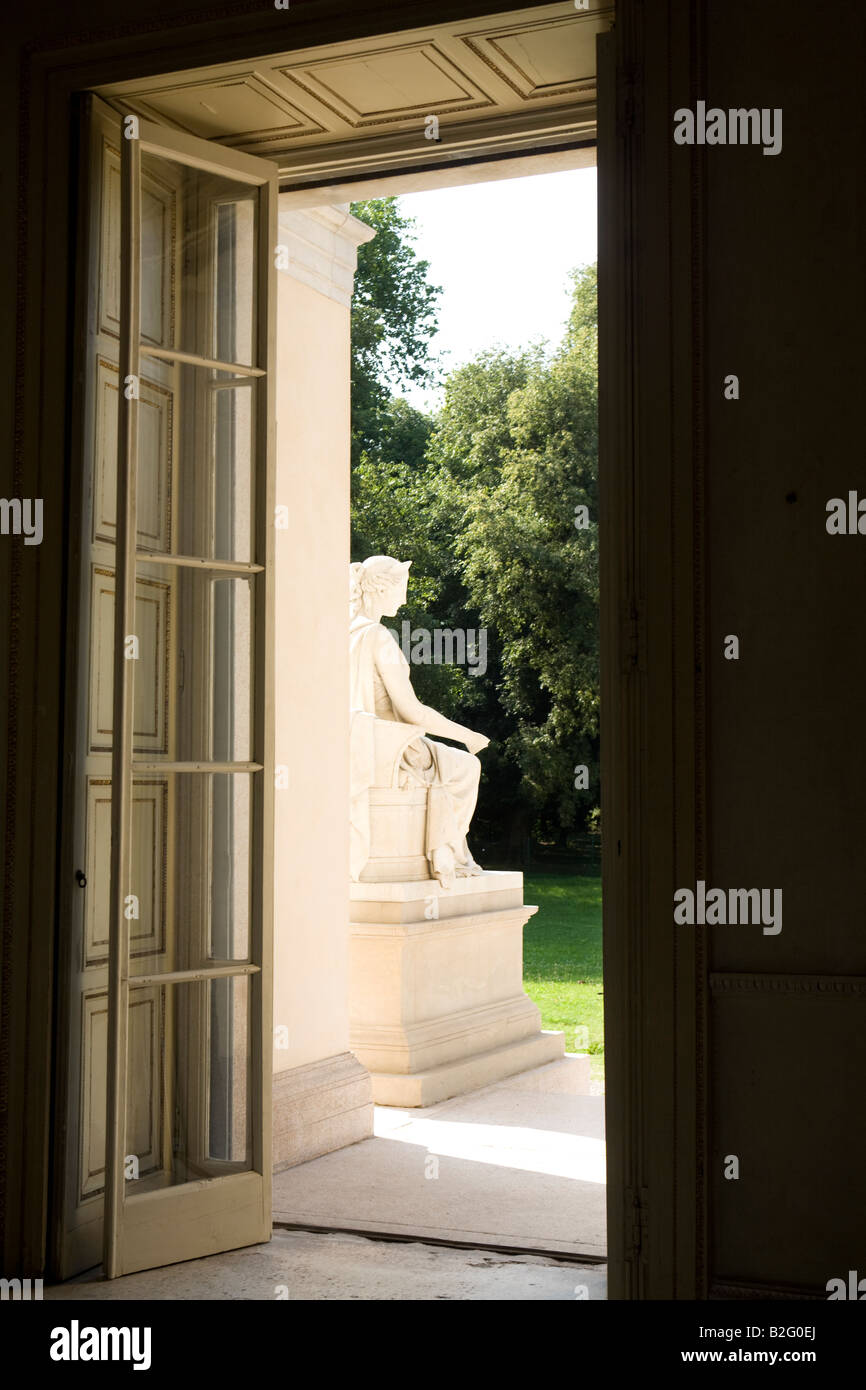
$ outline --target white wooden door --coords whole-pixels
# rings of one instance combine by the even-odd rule
[[[272,702],[273,261],[276,230],[276,166],[145,122],[125,120],[94,102],[90,120],[91,202],[85,458],[91,471],[85,510],[80,650],[79,805],[75,840],[80,888],[68,927],[72,938],[62,1274],[103,1261],[108,1277],[267,1239],[270,1233]]]

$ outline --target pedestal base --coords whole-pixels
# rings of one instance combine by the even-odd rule
[[[443,890],[435,880],[392,883],[356,883],[351,885],[350,959],[350,1048],[371,1074],[375,1102],[404,1107],[425,1106],[557,1059],[564,1054],[564,1034],[541,1032],[539,1011],[522,989],[522,926],[537,909],[524,904],[522,873],[485,872],[481,876],[457,881],[451,890]]]
[[[425,1071],[403,1075],[395,1073],[370,1073],[375,1104],[402,1108],[428,1107],[449,1098],[479,1089],[516,1074],[561,1059],[564,1051],[563,1033],[537,1032],[524,1040]]]

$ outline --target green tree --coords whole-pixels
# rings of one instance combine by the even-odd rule
[[[533,363],[525,385],[510,393],[506,408],[508,437],[499,451],[499,474],[471,492],[457,549],[469,601],[497,638],[501,676],[498,698],[510,729],[504,740],[505,757],[519,771],[520,809],[529,815],[534,834],[562,840],[570,828],[580,826],[598,799],[597,769],[599,695],[597,429],[597,298],[595,266],[574,273],[572,310],[563,344],[550,361]],[[591,768],[590,789],[575,791],[574,766],[582,762]]]
[[[433,423],[393,397],[378,405],[374,431],[368,429],[354,469],[353,554],[390,553],[413,560],[407,605],[397,618],[415,627],[487,628],[488,671],[476,677],[457,667],[416,666],[412,676],[420,698],[490,735],[473,840],[482,856],[486,844],[507,842],[511,861],[530,837],[562,842],[583,826],[598,800],[597,294],[594,266],[573,273],[571,310],[562,343],[553,353],[539,344],[517,354],[491,350],[449,374],[443,404]],[[574,767],[583,762],[591,768],[589,790],[575,790]]]
[[[496,740],[486,758],[479,818],[494,835],[494,822],[510,821],[512,846],[529,835],[562,841],[571,830],[580,828],[597,801],[598,705],[597,381],[597,298],[594,266],[574,273],[572,307],[563,343],[551,356],[537,347],[517,356],[488,352],[451,375],[428,452],[432,471],[426,487],[456,522],[445,572],[452,576],[452,604],[488,630],[490,661],[488,676],[478,679],[475,695],[486,697],[475,722]],[[575,790],[574,767],[583,762],[591,768],[589,790]]]
[[[446,382],[444,403],[436,418],[435,430],[430,442],[429,458],[453,477],[474,487],[491,485],[499,479],[504,455],[514,444],[507,408],[512,393],[524,387],[534,370],[538,370],[545,360],[543,348],[537,345],[516,356],[500,350],[489,350],[451,373]]]
[[[406,384],[427,384],[437,379],[438,367],[430,352],[430,342],[437,329],[437,307],[441,289],[428,279],[429,263],[418,257],[413,247],[415,222],[401,212],[396,197],[353,203],[350,211],[376,231],[372,240],[359,247],[351,310],[352,466],[356,466],[364,450],[377,455],[384,448],[392,459],[401,440],[418,460],[418,443],[426,443],[422,414],[403,401],[398,407],[392,399],[395,389]]]

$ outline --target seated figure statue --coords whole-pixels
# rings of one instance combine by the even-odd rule
[[[357,882],[368,858],[370,847],[370,787],[428,788],[425,851],[431,874],[447,890],[456,879],[483,873],[469,851],[466,836],[476,806],[481,766],[476,754],[490,743],[486,737],[449,720],[417,699],[411,685],[409,664],[391,632],[379,621],[382,616],[394,616],[406,600],[409,562],[402,562],[387,556],[373,556],[350,567],[351,874]],[[431,732],[465,744],[467,753],[425,736]]]

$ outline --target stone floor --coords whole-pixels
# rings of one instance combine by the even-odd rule
[[[186,1300],[403,1301],[451,1300],[456,1301],[560,1301],[604,1299],[606,1295],[604,1266],[584,1268],[539,1257],[500,1255],[480,1250],[459,1250],[416,1243],[394,1243],[348,1235],[328,1235],[275,1230],[273,1240],[267,1244],[128,1276],[109,1283],[92,1274],[44,1290],[45,1300],[66,1301]]]
[[[273,1242],[105,1282],[97,1270],[44,1290],[44,1298],[58,1300],[464,1300],[548,1300],[605,1299],[606,1279],[603,1263],[580,1264],[580,1256],[605,1256],[604,1098],[589,1080],[589,1058],[566,1055],[564,1059],[421,1111],[376,1107],[376,1137],[278,1174],[274,1184],[274,1235]],[[465,1249],[425,1243],[425,1238],[460,1242]],[[338,1228],[339,1234],[291,1228],[301,1226]],[[400,1239],[381,1239],[386,1231]]]
[[[276,1174],[274,1185],[274,1220],[285,1224],[440,1238],[463,1242],[600,1257],[606,1255],[605,1199],[604,1097],[589,1093],[589,1057],[567,1055],[562,1059],[427,1109],[402,1110],[376,1107],[375,1138]]]

